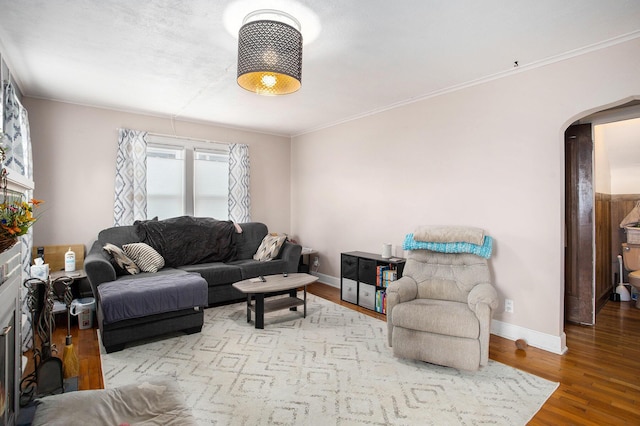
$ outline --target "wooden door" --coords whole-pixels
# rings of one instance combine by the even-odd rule
[[[596,315],[607,302],[612,291],[613,279],[612,267],[615,255],[612,256],[611,207],[611,195],[595,192],[595,255],[594,259],[595,263],[595,301]],[[595,173],[599,173],[596,168]]]
[[[570,126],[565,133],[565,224],[566,232],[565,255],[565,319],[570,322],[593,325],[595,321],[595,305],[593,289],[594,283],[593,222],[594,212],[593,165],[593,146],[591,124]]]

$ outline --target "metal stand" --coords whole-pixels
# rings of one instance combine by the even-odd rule
[[[58,352],[56,346],[52,342],[52,332],[55,327],[53,316],[54,296],[54,284],[47,280],[46,282],[38,278],[29,278],[22,284],[28,289],[27,298],[27,303],[31,316],[33,348],[34,371],[22,379],[20,401],[21,406],[25,406],[35,397],[60,393],[64,392],[62,364],[61,360],[52,354]],[[38,337],[41,344],[39,349],[37,343]]]

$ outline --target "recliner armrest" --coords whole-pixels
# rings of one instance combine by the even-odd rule
[[[393,295],[397,295],[397,303],[402,303],[411,300],[415,299],[417,296],[417,285],[416,281],[412,278],[407,276],[403,276],[398,280],[390,283],[386,291],[387,297],[391,294]]]
[[[386,316],[388,332],[387,334],[388,340],[388,345],[392,347],[393,323],[393,309],[395,305],[415,299],[417,296],[417,284],[415,280],[408,276],[403,276],[398,280],[390,283],[386,290],[386,301],[387,307]]]
[[[498,306],[498,296],[494,286],[489,283],[480,283],[473,287],[469,293],[467,302],[470,309],[474,312],[476,312],[476,305],[480,303],[488,305],[491,309],[491,310],[495,310]]]
[[[487,365],[489,356],[489,343],[492,313],[498,306],[498,296],[494,286],[486,282],[478,284],[472,288],[468,295],[468,306],[479,320],[480,364],[482,366]]]

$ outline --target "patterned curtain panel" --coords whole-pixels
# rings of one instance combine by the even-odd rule
[[[29,123],[27,111],[20,102],[14,88],[11,83],[5,83],[3,87],[4,115],[3,130],[5,134],[2,143],[5,148],[7,157],[4,165],[31,180],[33,179],[33,165]],[[19,238],[19,244],[21,244],[22,260],[22,276],[23,280],[29,277],[30,273],[31,257],[33,242],[33,232],[31,227],[27,233]],[[22,287],[22,313],[26,314],[29,327],[23,327],[22,344],[23,351],[31,348],[32,338],[32,328],[30,324],[30,315],[26,301],[26,289]],[[33,191],[29,190],[24,193],[26,199],[30,200],[33,196]]]
[[[250,177],[249,148],[244,144],[231,144],[229,147],[229,195],[228,199],[229,205],[229,220],[239,223],[251,222],[250,207],[250,193],[249,189]]]
[[[29,134],[29,126],[27,113],[17,97],[14,87],[11,83],[5,83],[3,88],[4,92],[4,129],[5,137],[3,143],[6,153],[6,157],[5,166],[32,180],[32,171],[31,150]]]
[[[147,176],[146,157],[146,132],[127,129],[119,129],[118,148],[116,163],[114,216],[114,226],[132,225],[135,220],[145,220],[147,216],[147,193],[146,180]]]

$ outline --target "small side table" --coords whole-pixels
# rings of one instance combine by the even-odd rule
[[[86,273],[84,269],[80,269],[75,271],[70,272],[66,272],[63,270],[50,272],[50,279],[54,280],[61,277],[66,276],[67,276],[76,280],[82,279],[87,277]]]
[[[84,269],[77,269],[76,271],[68,272],[61,270],[50,272],[50,279],[53,280],[62,276],[68,276],[74,279],[74,298],[87,297],[95,297],[92,290],[87,277],[86,273]]]
[[[301,254],[298,270],[298,272],[305,273],[309,273],[311,270],[311,266],[312,262],[311,260],[313,255],[318,255],[318,251],[311,248],[303,247]]]

